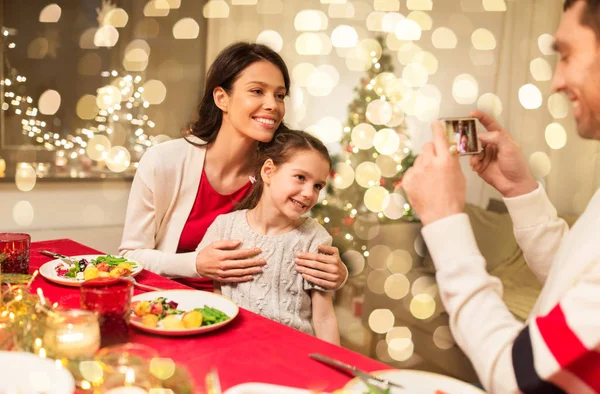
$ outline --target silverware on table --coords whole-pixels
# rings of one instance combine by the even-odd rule
[[[207,374],[205,378],[205,389],[207,394],[222,394],[221,384],[219,378],[217,371],[213,367]]]
[[[361,370],[356,367],[331,358],[325,356],[317,353],[311,353],[309,357],[328,365],[334,367],[351,374],[352,376],[357,377],[367,384],[369,380],[375,381],[380,383],[386,386],[386,387],[390,386],[402,389],[404,388],[402,385],[395,383],[383,378],[369,373],[365,371]]]
[[[142,290],[153,291],[163,291],[166,289],[158,288],[153,286],[142,284],[136,281],[134,277],[129,276],[127,277],[121,277],[131,282],[134,286]]]
[[[66,263],[67,264],[71,265],[75,263],[76,262],[67,256],[54,252],[46,250],[40,250],[39,253],[46,256],[51,257],[55,259],[59,259]]]

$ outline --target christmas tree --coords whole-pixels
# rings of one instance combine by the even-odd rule
[[[373,238],[373,231],[378,229],[381,224],[399,220],[412,221],[418,220],[403,194],[401,187],[403,174],[413,164],[415,157],[412,153],[409,140],[405,133],[403,93],[406,83],[393,74],[393,65],[382,39],[378,38],[358,48],[356,55],[365,66],[366,74],[354,90],[354,98],[348,107],[348,117],[341,142],[343,153],[334,157],[334,172],[325,197],[313,210],[313,214],[332,236],[341,254],[348,250],[366,252],[366,241]]]

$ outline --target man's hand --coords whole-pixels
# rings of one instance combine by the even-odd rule
[[[514,197],[534,191],[539,186],[530,172],[527,163],[519,147],[510,134],[501,127],[496,120],[489,115],[479,111],[474,111],[468,116],[477,118],[489,132],[479,134],[479,139],[483,147],[483,153],[471,157],[470,162],[471,168],[486,182],[495,188],[505,197]]]
[[[432,123],[433,135],[433,142],[426,143],[415,161],[414,165],[405,173],[402,184],[410,203],[425,226],[426,225],[454,214],[463,212],[465,204],[466,182],[461,170],[457,155],[450,153],[445,130],[440,121]]]

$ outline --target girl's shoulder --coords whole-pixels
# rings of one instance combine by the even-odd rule
[[[304,234],[313,238],[318,242],[326,241],[332,238],[325,228],[314,218],[308,217],[304,223],[298,229]]]

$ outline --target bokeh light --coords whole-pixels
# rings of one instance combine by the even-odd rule
[[[129,167],[131,158],[129,151],[125,147],[121,146],[113,146],[110,150],[105,160],[107,167],[112,171],[117,173],[125,171]]]
[[[340,162],[335,165],[335,174],[332,183],[333,187],[341,190],[347,188],[354,182],[355,176],[354,169],[348,164],[344,162]]]
[[[221,19],[228,18],[230,10],[228,5],[226,1],[222,0],[210,0],[203,6],[203,16],[208,19]]]
[[[381,172],[378,166],[374,163],[370,161],[365,161],[356,166],[355,178],[357,183],[361,186],[365,188],[369,188],[378,184],[380,180],[381,176]]]
[[[370,240],[375,238],[379,233],[381,227],[378,219],[376,215],[371,213],[366,213],[368,214],[363,214],[357,217],[355,222],[353,226],[354,232],[357,237],[363,240]],[[371,250],[369,253],[372,253]],[[369,257],[372,255],[370,254]]]
[[[553,47],[554,42],[554,38],[552,35],[548,34],[543,34],[539,36],[538,41],[538,47],[542,54],[547,55],[551,55],[555,53]]]
[[[192,18],[187,17],[179,20],[174,24],[173,29],[173,37],[176,39],[195,39],[199,36],[200,28],[197,22]]]
[[[552,78],[552,69],[549,63],[545,59],[541,58],[537,58],[532,60],[530,64],[530,71],[533,77],[537,81],[550,81]]]
[[[61,16],[62,11],[59,5],[55,4],[49,4],[43,8],[39,15],[39,22],[44,23],[54,23],[58,22]]]
[[[344,262],[348,268],[349,276],[354,276],[358,275],[363,272],[365,265],[365,259],[363,255],[359,252],[355,250],[349,250],[344,252],[341,257]]]
[[[306,32],[315,32],[319,31],[326,30],[328,26],[328,19],[324,12],[320,10],[312,10],[309,9],[298,12],[294,20],[294,26],[297,31]]]
[[[332,32],[331,39],[333,47],[342,48],[352,48],[356,46],[358,42],[358,35],[354,27],[347,25],[338,25]]]
[[[328,15],[330,18],[341,19],[349,19],[354,17],[355,13],[355,9],[353,3],[349,2],[346,2],[338,4],[329,4],[328,9]]]
[[[482,0],[483,8],[484,6],[485,11],[492,12],[502,12],[507,10],[507,6],[506,5],[505,0]]]
[[[110,25],[106,25],[101,27],[96,31],[94,35],[93,44],[97,47],[113,47],[117,42],[119,38],[119,34],[116,28]]]
[[[276,31],[272,30],[265,30],[260,32],[256,40],[256,42],[261,44],[266,45],[275,51],[280,52],[283,46],[283,39],[280,34]]]
[[[401,194],[397,193],[391,193],[384,199],[383,204],[383,212],[386,217],[390,219],[395,220],[399,219],[404,216],[406,200]]]
[[[550,159],[546,153],[542,152],[535,152],[530,156],[529,161],[529,166],[532,173],[536,179],[540,179],[546,177],[550,173],[551,169],[551,163]]]
[[[480,28],[475,30],[471,36],[471,40],[474,48],[478,50],[492,50],[496,48],[496,40],[494,34],[490,31],[484,28]]]
[[[333,117],[329,116],[321,119],[315,124],[310,126],[306,129],[307,132],[320,139],[323,143],[328,144],[332,143],[337,142],[341,139],[343,132],[343,127],[340,121]]]
[[[433,341],[435,345],[439,348],[443,350],[447,350],[451,348],[456,344],[450,330],[449,326],[439,326],[434,332],[433,337]]]
[[[93,120],[98,113],[99,109],[96,103],[96,96],[90,95],[88,94],[81,97],[78,101],[76,107],[76,112],[79,118],[86,120]]]
[[[419,26],[422,31],[427,31],[431,30],[433,23],[431,16],[427,13],[422,11],[413,11],[407,15],[407,19],[415,21]]]
[[[375,294],[382,295],[385,293],[385,282],[389,276],[388,272],[380,270],[374,270],[369,273],[367,277],[367,286],[371,292]]]
[[[428,319],[433,316],[436,306],[435,299],[428,294],[417,294],[410,302],[410,310],[413,316],[418,319],[424,320]]]
[[[496,118],[501,115],[503,110],[503,106],[501,100],[495,94],[491,93],[485,93],[478,99],[477,104],[477,108],[481,111],[485,112],[491,115]]]
[[[93,160],[99,161],[103,161],[108,155],[112,147],[110,140],[104,135],[96,135],[89,139],[87,145],[86,149],[86,153],[89,158]]]
[[[373,124],[378,125],[382,125],[390,121],[394,112],[390,103],[384,100],[379,99],[371,101],[368,105],[365,116]]]
[[[542,104],[542,96],[541,92],[538,87],[532,84],[526,84],[520,88],[518,94],[521,105],[526,109],[535,109],[539,108]]]
[[[416,22],[410,19],[403,19],[396,24],[395,29],[395,34],[399,40],[414,41],[421,39],[421,29],[420,25]]]
[[[42,93],[39,99],[38,104],[38,108],[40,113],[46,115],[53,115],[57,112],[60,107],[61,103],[61,96],[57,91],[53,90],[47,90]]]
[[[562,119],[567,117],[569,110],[569,105],[568,100],[564,94],[560,93],[553,93],[548,99],[548,109],[551,115],[556,119]]]
[[[462,104],[471,104],[475,102],[478,98],[479,86],[477,81],[472,75],[468,74],[461,74],[455,78],[453,84],[452,88],[452,92],[453,96],[457,103]]]
[[[410,253],[402,249],[397,249],[389,253],[385,261],[387,268],[391,273],[400,274],[406,274],[412,269],[413,261],[412,257]]]
[[[450,29],[446,27],[440,27],[435,29],[432,35],[432,42],[435,48],[440,49],[454,49],[457,45],[458,40],[455,33]]]
[[[381,186],[373,186],[366,191],[364,195],[364,202],[365,206],[369,211],[374,212],[378,212],[382,211],[383,207],[383,203],[389,194],[388,190]]]
[[[433,6],[433,4],[432,0],[407,0],[406,5],[406,7],[410,10],[428,11],[432,10]]]
[[[406,276],[402,274],[391,274],[386,280],[384,285],[384,289],[385,293],[389,298],[397,300],[404,298],[408,294],[410,286],[410,283]]]
[[[147,102],[152,105],[156,105],[160,104],[165,100],[167,92],[166,86],[162,82],[158,80],[147,80],[143,86],[143,90],[141,95],[143,100]]]
[[[359,149],[365,150],[373,147],[374,139],[376,132],[375,128],[371,125],[367,123],[361,123],[356,126],[352,129],[351,138],[351,144]]]
[[[25,200],[21,200],[16,203],[13,208],[12,213],[12,217],[14,222],[20,227],[26,227],[30,226],[33,222],[34,218],[34,209],[32,205],[29,201]]]
[[[420,294],[427,294],[433,298],[437,295],[438,289],[436,281],[434,277],[430,276],[423,276],[416,279],[413,283],[411,291],[412,295],[416,296]]]
[[[34,188],[36,183],[37,177],[36,173],[33,167],[28,163],[18,163],[15,174],[15,183],[17,187],[20,191],[26,192],[30,191]]]
[[[116,28],[121,28],[126,26],[128,22],[129,18],[128,14],[124,9],[120,8],[115,8],[106,13],[104,17],[103,21],[105,25],[110,25]]]
[[[567,139],[567,135],[566,131],[562,125],[558,123],[551,123],[546,127],[545,132],[545,136],[546,142],[550,148],[557,150],[562,148],[566,145]]]
[[[376,150],[380,153],[384,155],[391,155],[395,153],[399,147],[400,143],[400,139],[398,134],[394,129],[385,128],[378,131],[377,132],[374,138],[374,146]]]
[[[369,326],[373,332],[381,334],[386,334],[389,330],[393,328],[395,319],[393,313],[388,309],[377,309],[373,310],[369,316],[368,322]]]

